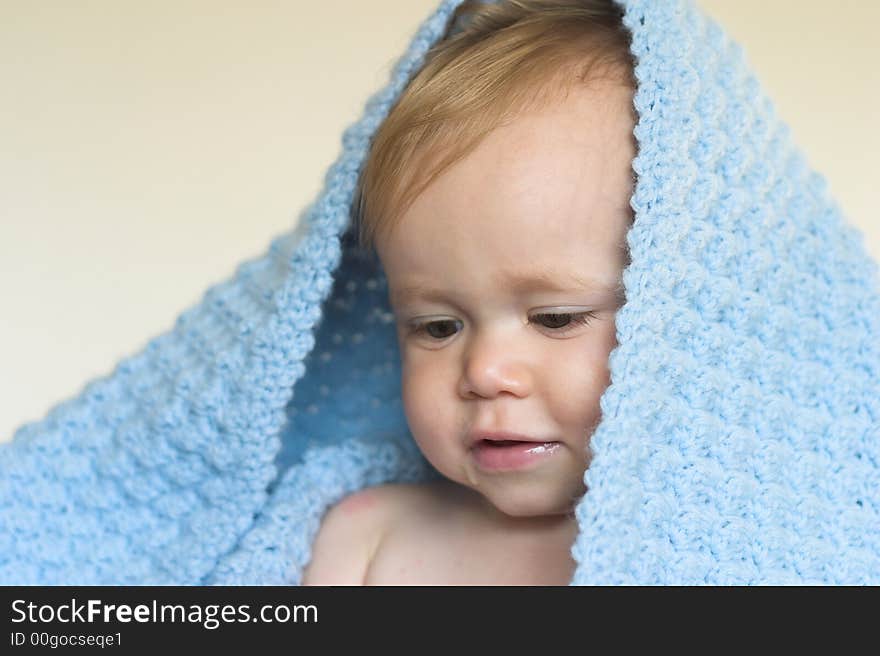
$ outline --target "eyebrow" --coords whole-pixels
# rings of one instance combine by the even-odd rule
[[[520,294],[538,291],[557,291],[561,292],[586,291],[612,295],[619,301],[623,301],[625,291],[621,280],[609,283],[590,278],[585,278],[570,272],[564,273],[543,270],[528,273],[516,271],[495,274],[495,285],[507,287]],[[441,299],[445,296],[443,290],[422,284],[408,284],[392,291],[390,300],[392,305],[397,306],[412,298]]]

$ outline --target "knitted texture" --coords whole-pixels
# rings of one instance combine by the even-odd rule
[[[618,345],[609,357],[611,383],[601,398],[602,419],[591,440],[593,459],[584,479],[590,489],[575,508],[580,530],[571,551],[577,564],[572,584],[880,583],[880,289],[877,264],[867,255],[861,233],[844,220],[822,177],[810,168],[746,64],[741,50],[720,27],[685,0],[621,0],[637,66],[634,224],[627,236],[632,261],[623,274],[627,300],[616,316]],[[352,195],[372,137],[434,43],[444,36],[459,0],[445,0],[420,27],[385,87],[369,100],[362,118],[343,133],[341,154],[327,172],[321,194],[302,213],[294,230],[274,238],[264,256],[244,263],[136,354],[0,446],[0,584],[299,584],[325,510],[352,491],[390,481],[427,481],[439,476],[419,452],[408,429],[400,398],[400,361],[383,272],[376,259],[359,252],[351,228]]]

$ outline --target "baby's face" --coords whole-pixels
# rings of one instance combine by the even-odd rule
[[[490,134],[473,153],[446,171],[420,195],[389,236],[379,240],[376,248],[386,273],[401,351],[403,402],[410,429],[426,458],[446,477],[481,493],[496,509],[514,518],[568,513],[584,491],[583,474],[588,464],[588,441],[600,417],[599,399],[610,382],[607,361],[616,344],[615,313],[621,303],[615,293],[625,261],[622,249],[631,214],[633,144],[630,89],[606,82],[572,90],[568,98],[548,109],[520,117]],[[474,432],[514,432],[536,444],[474,447]]]

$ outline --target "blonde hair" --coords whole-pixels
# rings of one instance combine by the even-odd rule
[[[630,52],[630,33],[622,24],[623,11],[611,0],[501,0],[495,4],[465,0],[451,17],[446,35],[429,50],[425,64],[412,79],[375,134],[358,181],[353,207],[360,248],[372,249],[378,236],[391,230],[419,194],[445,170],[474,150],[485,136],[521,111],[537,108],[567,93],[573,85],[602,77],[595,72],[605,73],[635,89],[634,61]]]

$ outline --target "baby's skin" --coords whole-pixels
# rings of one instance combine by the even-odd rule
[[[330,509],[323,519],[302,582],[313,585],[474,584],[565,585],[571,580],[575,567],[570,548],[578,532],[573,507],[586,492],[583,475],[590,462],[589,440],[601,417],[599,401],[609,382],[608,357],[616,344],[615,314],[621,303],[621,274],[626,261],[625,238],[631,221],[632,161],[635,154],[631,88],[610,79],[571,88],[567,97],[521,115],[490,133],[475,150],[447,170],[422,192],[392,231],[377,239],[376,249],[387,277],[401,355],[403,402],[409,428],[421,451],[446,480],[428,484],[390,484],[359,491]],[[504,438],[521,442],[510,445],[492,444]]]

